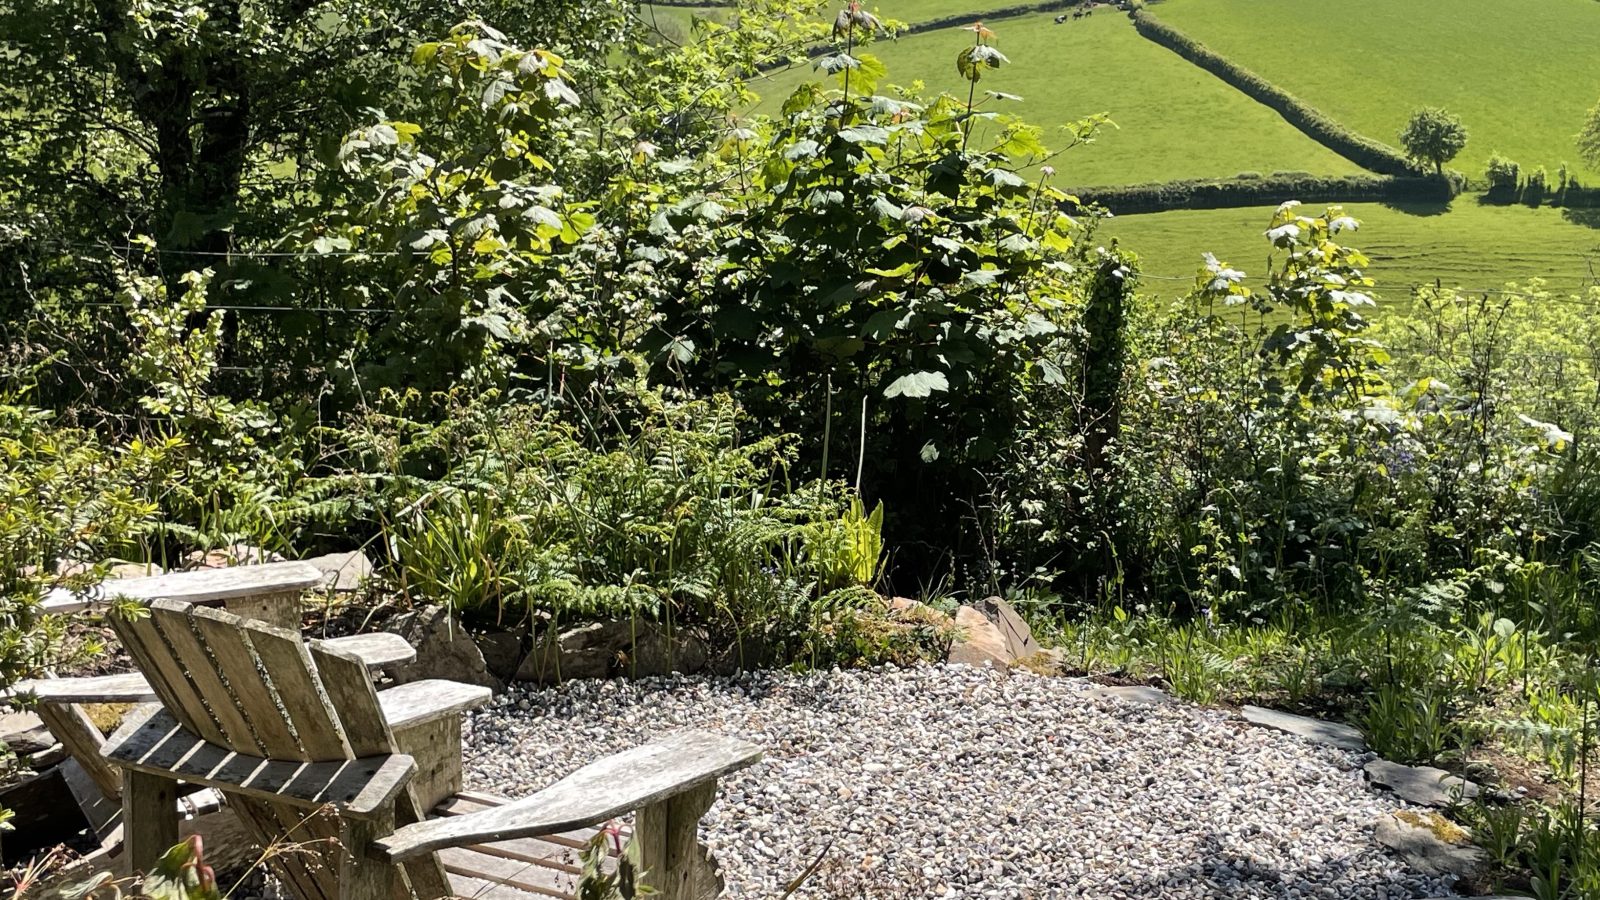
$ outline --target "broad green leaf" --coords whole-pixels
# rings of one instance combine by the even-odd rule
[[[947,391],[949,386],[945,373],[933,371],[918,371],[897,378],[884,390],[885,398],[905,397],[912,398],[922,398],[930,396],[935,391]]]

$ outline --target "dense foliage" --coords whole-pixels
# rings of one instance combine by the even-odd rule
[[[759,661],[824,664],[896,657],[872,623],[891,591],[943,602],[1000,592],[1060,627],[1087,671],[1110,664],[1159,670],[1184,694],[1337,704],[1393,757],[1451,761],[1482,745],[1537,756],[1567,785],[1583,778],[1596,632],[1600,459],[1591,447],[1600,393],[1599,292],[1561,296],[1536,283],[1477,294],[1431,290],[1383,310],[1350,214],[1284,203],[1264,225],[1267,269],[1249,273],[1211,255],[1176,300],[1141,283],[1137,253],[1098,241],[1099,205],[1306,193],[1449,201],[1461,184],[1443,171],[1466,137],[1443,116],[1422,115],[1403,142],[1434,177],[1136,10],[1137,26],[1385,176],[1319,180],[1291,173],[1070,195],[1052,185],[1060,154],[1094,140],[1104,115],[1069,124],[1057,138],[1003,113],[1008,59],[981,23],[950,62],[965,84],[960,95],[893,86],[871,48],[886,26],[860,5],[748,0],[734,29],[702,20],[691,41],[674,45],[610,5],[549,3],[549,15],[437,22],[438,10],[214,2],[198,7],[31,0],[0,12],[15,68],[0,75],[15,126],[0,137],[3,351],[0,403],[0,684],[95,646],[37,610],[45,590],[98,578],[116,558],[174,564],[191,552],[240,543],[293,556],[359,543],[373,550],[393,602],[445,604],[470,623],[555,632],[576,621],[627,619],[688,626]],[[1574,181],[1495,156],[1487,173],[1491,200],[1568,195]],[[757,105],[761,68],[827,37],[810,81]]]

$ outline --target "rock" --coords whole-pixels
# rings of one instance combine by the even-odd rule
[[[947,662],[978,667],[986,666],[1004,671],[1008,670],[1013,658],[1004,633],[980,611],[971,606],[964,605],[957,610],[954,619],[955,624],[962,632],[962,636],[953,642],[947,656]]]
[[[251,565],[264,563],[286,561],[281,554],[243,543],[237,543],[225,547],[204,551],[193,551],[186,556],[186,562],[190,568],[223,568],[240,565]]]
[[[997,626],[1004,637],[1011,660],[1027,659],[1040,652],[1042,648],[1033,637],[1029,626],[1008,602],[997,596],[991,596],[980,603],[977,608],[993,623]]]
[[[102,562],[105,567],[109,578],[130,578],[163,575],[166,571],[159,565],[152,563],[131,562],[119,559],[110,559]],[[81,560],[59,559],[56,562],[56,576],[64,578],[81,576],[94,570],[95,565]]]
[[[490,687],[497,692],[504,689],[503,683],[488,672],[483,655],[476,643],[458,622],[442,606],[430,605],[399,616],[386,629],[402,636],[418,650],[415,661],[390,666],[387,670],[398,685],[431,677]]]
[[[1489,858],[1483,850],[1471,844],[1469,835],[1461,828],[1438,814],[1429,812],[1419,813],[1404,810],[1378,818],[1374,827],[1374,837],[1379,844],[1397,853],[1414,869],[1425,874],[1468,881],[1477,881],[1488,872]]]
[[[1296,735],[1311,741],[1330,745],[1355,752],[1366,751],[1366,743],[1360,731],[1350,725],[1320,720],[1269,709],[1246,705],[1241,710],[1243,717],[1251,723]]]
[[[1103,699],[1117,699],[1128,703],[1163,706],[1176,705],[1177,701],[1173,696],[1157,688],[1143,685],[1100,685],[1093,688],[1088,692],[1090,696]]]
[[[1390,789],[1403,800],[1419,805],[1445,807],[1456,803],[1458,793],[1461,800],[1477,797],[1479,786],[1437,768],[1425,766],[1412,767],[1381,759],[1376,759],[1367,763],[1364,769],[1369,779],[1373,784]]]
[[[679,628],[669,635],[665,630],[651,626],[648,632],[640,634],[630,653],[623,662],[624,673],[634,677],[663,675],[672,672],[695,673],[705,670],[709,660],[709,645],[703,634],[695,630]]]
[[[20,758],[28,768],[36,771],[42,771],[67,759],[68,755],[64,745],[57,743],[45,749]]]
[[[1072,668],[1066,652],[1059,648],[1046,648],[1028,657],[1018,659],[1015,663],[1037,674],[1051,676],[1063,674]]]
[[[83,575],[93,570],[93,564],[82,560],[76,560],[64,558],[57,558],[55,566],[55,573],[58,577],[67,578]]]
[[[627,620],[591,623],[561,632],[553,641],[548,630],[535,644],[516,672],[516,680],[548,683],[576,679],[607,678],[624,649],[633,646],[633,624]]]
[[[940,629],[954,628],[953,618],[948,614],[924,603],[906,597],[895,597],[888,600],[886,606],[887,615],[894,621],[910,625],[925,625]]]
[[[515,629],[506,631],[477,632],[473,636],[483,656],[487,670],[496,677],[505,682],[514,678],[524,657],[524,643],[527,633],[525,629]]]
[[[646,621],[614,620],[587,624],[562,632],[553,643],[547,635],[538,640],[516,672],[516,680],[550,683],[575,679],[660,675],[669,672],[697,672],[706,668],[712,653],[704,634],[688,629],[678,629],[670,634],[658,624]]]
[[[323,589],[332,593],[348,593],[358,591],[373,574],[373,564],[363,552],[358,550],[345,553],[334,553],[307,559],[303,561],[318,568],[324,575]]]
[[[0,712],[0,744],[4,744],[14,753],[19,756],[42,752],[56,744],[56,739],[35,713],[28,712]]]

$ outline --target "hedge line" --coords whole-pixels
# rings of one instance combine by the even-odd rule
[[[1130,15],[1140,35],[1172,50],[1192,63],[1212,73],[1255,100],[1277,111],[1289,122],[1314,139],[1366,169],[1383,175],[1400,176],[1414,175],[1416,170],[1401,152],[1392,147],[1354,132],[1263,78],[1220,55],[1176,29],[1158,20],[1145,11],[1135,11]]]
[[[1081,204],[1098,204],[1119,215],[1156,212],[1178,209],[1207,209],[1273,205],[1288,199],[1317,203],[1402,200],[1446,203],[1457,194],[1455,183],[1443,176],[1317,176],[1307,173],[1281,172],[1266,176],[1244,175],[1229,179],[1203,179],[1101,187],[1087,187],[1067,191],[1077,197]]]
[[[991,21],[1018,17],[1031,14],[1051,12],[1074,7],[1082,4],[1086,0],[1049,0],[1030,4],[1024,4],[983,11],[979,13],[966,13],[909,24],[899,35],[916,34],[953,27],[969,25],[976,20]],[[1103,14],[1114,15],[1116,10],[1104,9]]]
[[[906,28],[896,33],[896,36],[906,36],[972,24],[976,20],[993,21],[1072,8],[1083,4],[1087,0],[1045,0],[1040,2],[1010,6],[988,10],[978,13],[963,13],[932,20],[908,24]],[[809,47],[805,53],[809,59],[841,52],[843,46],[839,44],[828,43]],[[768,71],[794,63],[795,59],[787,57],[758,65],[758,71]],[[1108,8],[1103,14],[1114,15],[1115,11]]]
[[[1489,190],[1484,193],[1484,200],[1495,205],[1509,206],[1513,205],[1546,206],[1554,208],[1583,209],[1600,208],[1600,188],[1590,188],[1570,184],[1564,191],[1550,185],[1541,191],[1536,191],[1524,181],[1514,190]]]

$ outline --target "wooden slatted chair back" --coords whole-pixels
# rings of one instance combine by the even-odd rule
[[[342,726],[331,708],[306,646],[294,632],[181,601],[155,600],[149,606],[149,616],[134,619],[112,616],[115,630],[167,709],[183,725],[210,742],[250,755],[286,760],[323,761],[353,758]]]
[[[244,754],[275,760],[317,762],[353,759],[399,752],[362,659],[325,646],[309,646],[294,632],[223,611],[179,601],[154,600],[147,618],[111,617],[118,635],[168,710],[183,725],[205,740]],[[394,884],[396,896],[440,897],[448,894],[445,873],[434,855],[404,864],[402,878],[390,879],[362,869],[373,864],[344,851],[351,843],[375,839],[395,823],[341,823],[332,815],[223,791],[264,846],[295,849],[271,854],[272,866],[300,900],[350,900],[366,882]],[[425,812],[409,787],[396,803],[399,825],[421,820]]]

